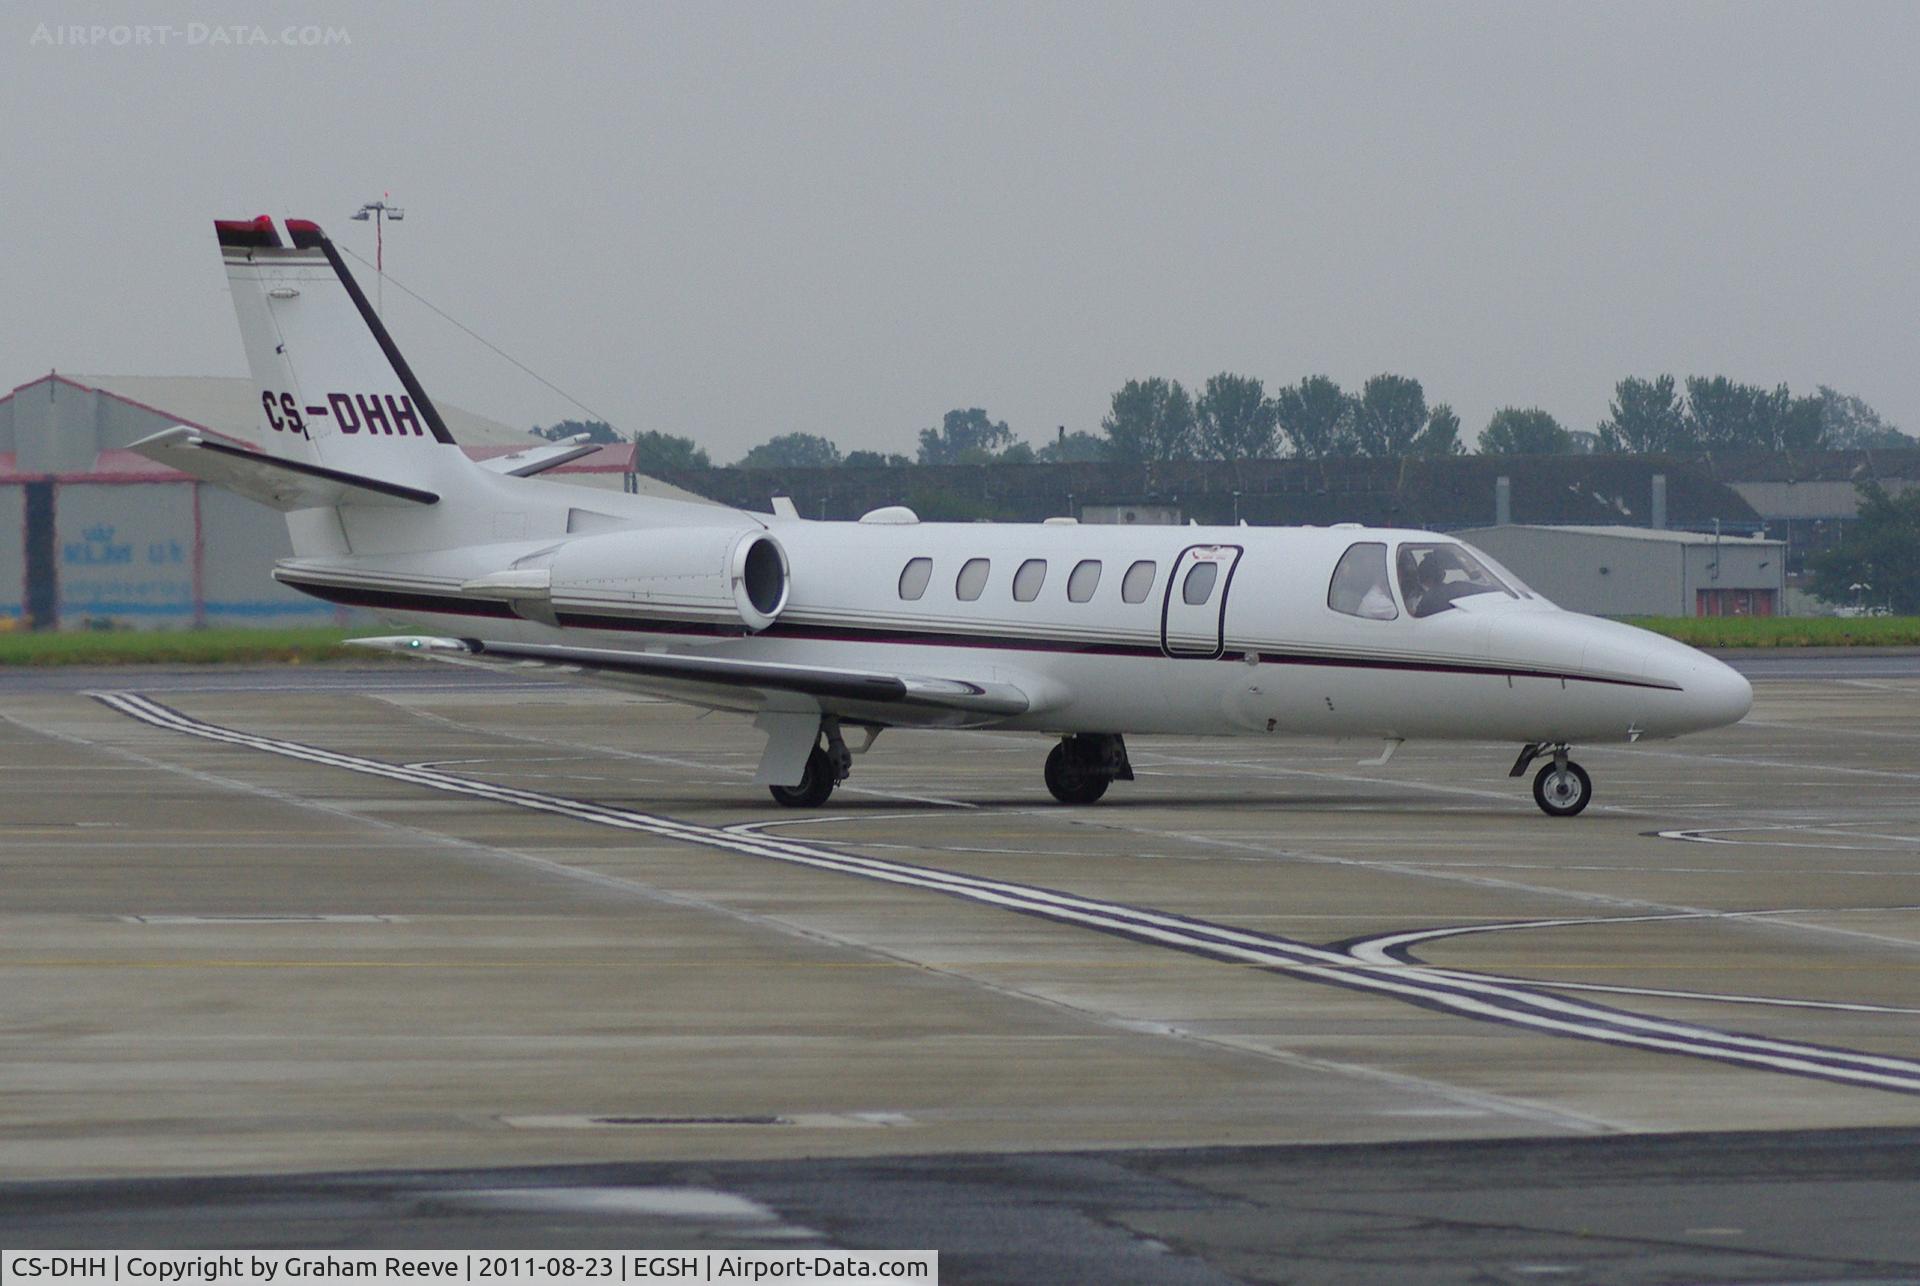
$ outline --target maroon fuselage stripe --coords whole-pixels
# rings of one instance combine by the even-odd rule
[[[753,637],[891,645],[914,645],[1163,659],[1168,655],[1157,646],[980,634],[776,623]],[[1225,652],[1218,660],[1240,661],[1255,650],[1263,661],[1294,665],[1567,680],[1655,690],[1673,690],[1672,685],[1612,677],[1518,667],[1352,656],[1330,656],[1263,648]],[[408,591],[394,591],[283,579],[288,586],[329,602],[397,611],[522,620],[506,603]],[[555,618],[562,627],[618,632],[720,638],[751,636],[744,626],[581,613],[558,612]]]
[[[348,606],[474,616],[495,619],[519,619],[506,603],[420,593],[318,583],[282,578],[282,582],[290,587],[325,601]]]

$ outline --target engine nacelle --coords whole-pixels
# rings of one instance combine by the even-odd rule
[[[779,542],[758,527],[633,529],[572,541],[557,550],[550,565],[549,600],[554,612],[590,613],[698,624],[743,625],[754,633],[771,626],[787,603],[790,579],[788,559]]]

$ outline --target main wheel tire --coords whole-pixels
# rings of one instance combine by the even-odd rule
[[[832,763],[825,750],[816,745],[809,755],[801,782],[793,787],[775,785],[768,787],[772,798],[780,805],[793,808],[815,808],[826,802],[836,786]]]
[[[1075,764],[1067,749],[1066,743],[1062,742],[1055,746],[1046,760],[1044,774],[1048,789],[1060,803],[1072,805],[1090,804],[1101,798],[1109,787],[1110,779],[1102,775],[1086,773]]]
[[[1533,792],[1537,805],[1550,817],[1572,817],[1582,812],[1592,800],[1592,784],[1587,772],[1578,764],[1568,760],[1563,766],[1549,762],[1534,778]]]

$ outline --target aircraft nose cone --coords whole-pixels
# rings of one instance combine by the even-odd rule
[[[1717,659],[1696,654],[1679,678],[1690,718],[1700,728],[1718,727],[1736,723],[1751,710],[1753,702],[1751,683],[1742,675]]]

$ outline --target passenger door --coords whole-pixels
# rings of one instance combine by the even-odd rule
[[[1224,644],[1224,614],[1234,568],[1242,552],[1242,547],[1228,545],[1191,546],[1180,553],[1167,584],[1163,606],[1162,649],[1171,657],[1209,659],[1221,656]]]

